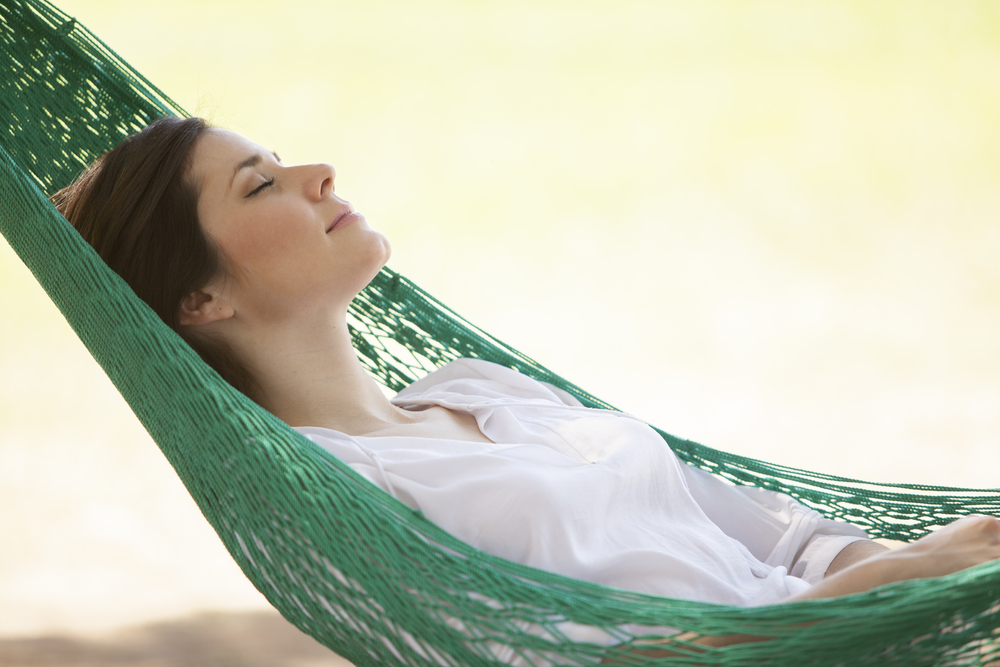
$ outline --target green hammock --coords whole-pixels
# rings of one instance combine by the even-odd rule
[[[358,665],[492,665],[511,650],[530,664],[590,664],[616,656],[633,664],[720,665],[985,665],[1000,655],[992,640],[1000,623],[1000,563],[991,563],[938,579],[903,582],[856,596],[747,609],[659,598],[578,581],[504,561],[463,544],[383,492],[224,383],[105,266],[47,201],[46,195],[68,183],[84,165],[157,116],[184,112],[76,22],[42,0],[0,0],[0,111],[6,124],[0,140],[0,231],[38,279],[153,437],[248,578],[289,621]],[[488,359],[562,387],[591,407],[611,407],[463,320],[402,276],[385,269],[351,308],[354,341],[369,370],[393,391],[460,355]],[[1000,513],[1000,492],[953,488],[869,483],[780,466],[717,451],[662,433],[665,440],[683,460],[733,482],[787,492],[826,515],[862,526],[873,536],[908,541],[968,513]],[[660,626],[701,634],[748,633],[773,639],[717,649],[674,647],[678,657],[651,660],[631,652],[649,638],[642,629]],[[616,649],[566,638],[567,623],[603,629],[617,638]]]

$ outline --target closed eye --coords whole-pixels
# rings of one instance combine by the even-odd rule
[[[248,198],[252,197],[257,194],[264,189],[274,184],[275,179],[273,176],[271,179],[263,183],[262,183],[245,196],[244,198]]]

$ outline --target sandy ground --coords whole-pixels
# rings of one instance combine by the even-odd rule
[[[350,667],[350,663],[301,632],[275,612],[252,612],[248,613],[219,613],[196,615],[173,621],[135,626],[98,638],[83,638],[66,635],[48,635],[0,639],[0,664],[4,667],[321,667]]]

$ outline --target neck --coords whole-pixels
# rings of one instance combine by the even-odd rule
[[[291,426],[316,426],[334,429],[352,435],[363,435],[389,426],[419,420],[418,415],[393,406],[377,384],[362,366],[352,345],[345,314],[326,322],[313,323],[309,326],[260,325],[253,327],[252,335],[230,337],[236,352],[245,360],[259,385],[259,395],[254,397],[261,405]]]

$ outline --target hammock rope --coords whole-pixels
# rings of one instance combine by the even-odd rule
[[[526,664],[590,665],[614,657],[632,664],[709,665],[984,665],[1000,660],[1000,649],[993,642],[1000,619],[1000,563],[990,563],[943,578],[903,582],[856,596],[748,609],[660,598],[570,579],[499,559],[463,544],[380,490],[224,383],[113,274],[49,203],[46,196],[71,181],[83,166],[158,116],[185,112],[71,18],[43,0],[0,0],[0,110],[6,123],[0,142],[0,231],[43,286],[169,460],[205,516],[249,579],[288,620],[357,665],[495,665],[519,656]],[[475,327],[398,274],[386,269],[353,303],[350,315],[354,342],[369,372],[394,391],[454,358],[478,356],[562,387],[591,407],[612,407]],[[1000,514],[1000,492],[992,490],[873,483],[796,469],[721,452],[660,432],[683,460],[729,480],[789,493],[825,515],[857,524],[874,536],[907,541],[970,513]],[[675,657],[654,659],[636,652],[666,626],[700,635],[751,634],[770,639],[712,650],[672,639]]]

